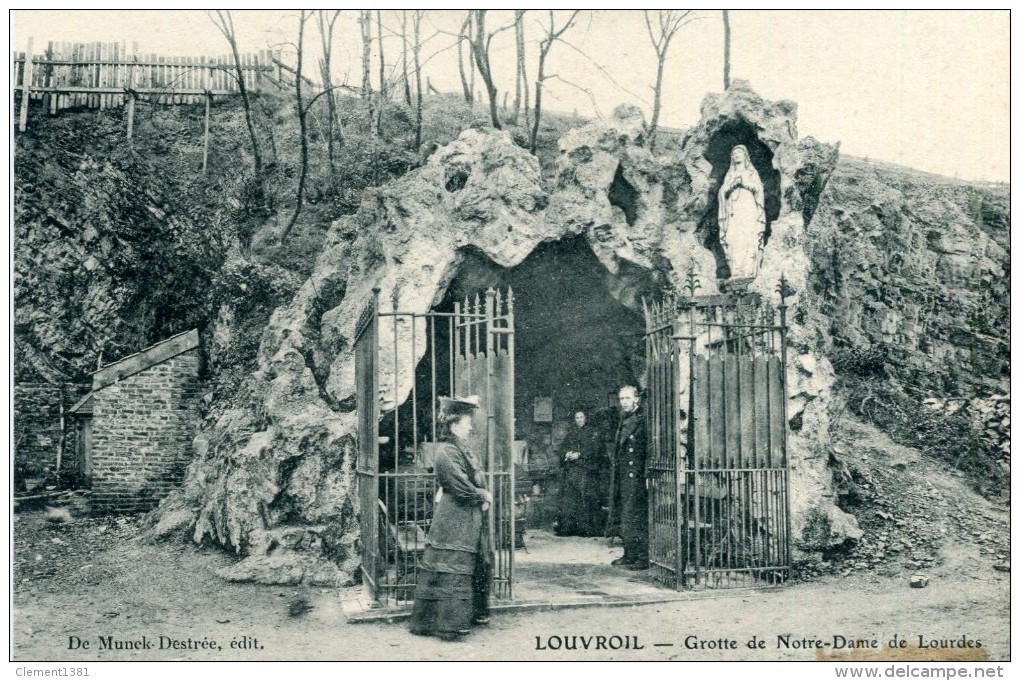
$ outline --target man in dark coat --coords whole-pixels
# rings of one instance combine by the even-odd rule
[[[647,438],[644,413],[640,406],[640,399],[634,386],[622,386],[619,392],[621,419],[614,442],[614,515],[618,514],[619,531],[624,547],[624,556],[615,560],[611,564],[633,570],[648,569],[648,497],[645,473],[647,450]]]

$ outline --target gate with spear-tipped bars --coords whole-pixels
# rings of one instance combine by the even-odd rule
[[[355,368],[359,441],[357,470],[362,556],[362,582],[370,597],[381,606],[403,605],[412,601],[433,513],[436,479],[431,467],[437,436],[439,395],[478,395],[482,406],[476,413],[471,446],[481,462],[494,500],[486,528],[493,540],[493,597],[509,600],[513,595],[514,540],[515,534],[512,451],[514,435],[514,322],[512,289],[504,295],[494,289],[456,303],[452,312],[419,313],[381,310],[378,288],[358,322],[355,345]]]
[[[779,583],[787,578],[790,568],[790,526],[785,367],[786,321],[785,286],[781,284],[778,311],[754,293],[701,296],[668,295],[661,301],[645,304],[647,371],[646,397],[649,444],[647,471],[649,490],[649,548],[651,568],[657,580],[674,588],[702,586],[719,588]]]

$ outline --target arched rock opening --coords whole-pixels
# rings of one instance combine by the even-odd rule
[[[730,277],[730,269],[719,240],[718,210],[719,206],[718,192],[730,164],[731,153],[734,146],[743,145],[747,148],[752,162],[764,186],[766,225],[764,240],[766,244],[771,235],[771,225],[780,216],[781,200],[781,174],[773,165],[773,151],[759,139],[754,126],[740,117],[726,123],[711,137],[703,155],[711,165],[709,201],[707,209],[698,226],[704,244],[715,256],[717,264],[716,277],[721,280]]]
[[[504,292],[511,288],[514,294],[516,439],[526,441],[534,467],[555,470],[556,456],[554,450],[578,409],[594,417],[611,418],[607,411],[615,405],[615,394],[621,384],[642,384],[644,367],[644,320],[638,308],[642,297],[654,296],[657,278],[649,271],[629,267],[625,275],[610,273],[598,260],[584,236],[571,236],[542,243],[516,267],[502,268],[477,249],[467,248],[441,300],[432,307],[435,312],[452,312],[456,303],[492,287]],[[424,335],[429,343],[415,369],[416,400],[404,399],[399,409],[400,441],[410,442],[417,423],[419,441],[429,440],[431,381],[435,375],[436,394],[449,394],[448,332],[444,323],[436,324],[434,338],[428,330]],[[534,421],[535,402],[541,398],[552,399],[553,423]],[[389,432],[393,429],[394,413],[384,414],[379,432]],[[393,453],[379,461],[383,469],[393,467]]]

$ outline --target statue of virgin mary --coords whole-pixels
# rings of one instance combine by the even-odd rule
[[[718,211],[719,236],[722,248],[730,269],[730,280],[751,280],[757,275],[766,224],[764,205],[764,189],[760,177],[752,164],[746,146],[738,145],[731,150],[731,161],[718,195],[719,206]]]

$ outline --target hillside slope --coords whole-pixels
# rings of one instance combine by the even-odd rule
[[[812,291],[819,314],[825,317],[830,334],[826,340],[837,368],[866,355],[906,390],[949,394],[992,393],[1006,389],[1009,375],[1010,229],[1009,186],[983,183],[969,183],[898,167],[843,156],[831,176],[808,228],[812,239]]]

